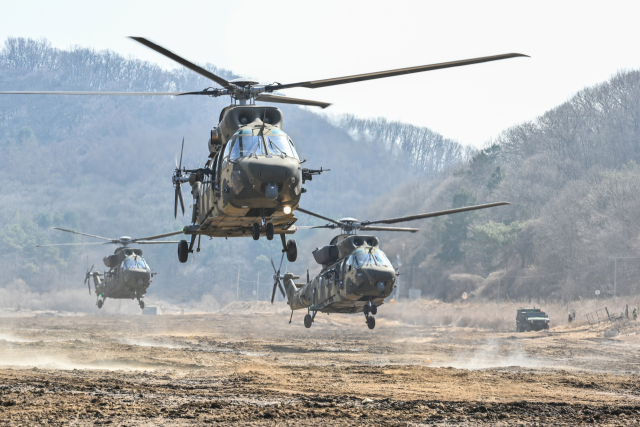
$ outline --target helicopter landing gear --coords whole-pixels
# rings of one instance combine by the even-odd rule
[[[310,328],[313,322],[312,316],[310,314],[306,314],[304,318],[304,324],[305,328]]]
[[[363,310],[366,320],[367,325],[369,329],[374,329],[375,327],[375,319],[373,315],[377,314],[377,306],[373,305],[370,301],[368,303],[364,305]]]
[[[181,240],[178,245],[178,258],[181,263],[186,263],[188,259],[189,249],[189,245],[187,241],[185,240]]]
[[[145,305],[144,301],[143,300],[139,300],[139,305],[141,309],[144,309]]]
[[[286,253],[288,262],[295,262],[297,258],[297,242],[293,239],[286,241],[285,235],[284,233],[280,235],[283,248],[282,252]]]
[[[366,320],[367,325],[369,329],[374,329],[375,327],[375,318],[372,316],[368,316]]]
[[[103,305],[103,301],[104,300],[100,299],[97,301],[97,305],[99,309],[101,309]]]
[[[268,240],[272,240],[274,236],[274,225],[271,223],[267,223],[266,226],[266,236]]]
[[[259,240],[260,236],[260,227],[259,223],[254,223],[252,226],[252,236],[254,240]]]

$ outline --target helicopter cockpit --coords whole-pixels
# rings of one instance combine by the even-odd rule
[[[393,268],[391,263],[384,253],[384,252],[378,249],[367,250],[363,249],[357,249],[349,258],[348,263],[351,264],[352,263],[355,268],[359,268],[369,266],[373,266],[386,267]]]
[[[237,132],[226,146],[225,151],[223,155],[222,168],[226,167],[228,163],[244,157],[259,156],[278,156],[289,157],[300,160],[294,145],[290,137],[284,132],[277,129],[273,129],[265,134],[255,134],[251,129],[244,129]]]
[[[122,262],[121,266],[123,270],[140,269],[149,271],[150,269],[148,265],[142,257],[128,257]]]

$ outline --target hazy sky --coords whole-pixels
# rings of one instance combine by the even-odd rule
[[[640,50],[637,46],[639,2],[541,1],[455,1],[446,2],[410,1],[209,1],[59,0],[55,1],[7,0],[0,5],[0,39],[15,36],[49,39],[55,47],[66,48],[75,45],[111,50],[173,68],[176,64],[124,36],[144,36],[195,62],[209,62],[266,83],[287,83],[340,76],[513,52],[528,54],[532,58],[522,58],[319,89],[293,89],[285,92],[289,96],[333,102],[327,114],[351,113],[363,117],[384,117],[427,127],[466,144],[479,146],[508,127],[530,119],[561,103],[583,87],[603,81],[622,69],[640,68]]]

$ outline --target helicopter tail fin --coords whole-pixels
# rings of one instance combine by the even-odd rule
[[[305,288],[298,289],[294,283],[294,279],[300,277],[294,275],[290,273],[286,273],[284,276],[283,281],[289,305],[292,310],[307,308],[309,304],[306,304],[303,300],[304,296],[301,291]]]

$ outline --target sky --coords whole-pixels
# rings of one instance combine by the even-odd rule
[[[466,145],[481,147],[509,127],[531,120],[563,102],[584,87],[603,82],[620,70],[640,69],[640,50],[637,46],[637,19],[640,1],[542,1],[376,1],[214,1],[56,0],[7,0],[0,5],[0,41],[10,37],[46,38],[57,48],[76,46],[109,49],[126,56],[154,62],[170,70],[178,65],[125,36],[143,36],[194,62],[214,64],[264,83],[292,83],[514,52],[532,56],[319,89],[297,88],[285,91],[284,95],[334,103],[321,113],[336,116],[347,113],[366,118],[382,117],[429,128]]]

